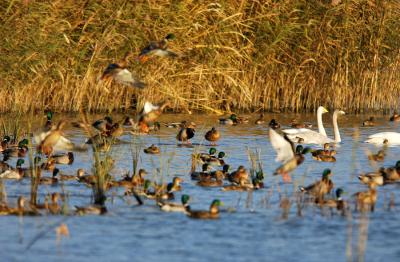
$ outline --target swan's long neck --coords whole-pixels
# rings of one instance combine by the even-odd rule
[[[334,135],[335,143],[340,143],[341,141],[341,137],[339,131],[337,120],[338,116],[337,112],[334,112],[333,117],[333,121]]]
[[[322,110],[318,110],[317,113],[317,122],[319,133],[327,137],[327,135],[323,125],[322,118]]]

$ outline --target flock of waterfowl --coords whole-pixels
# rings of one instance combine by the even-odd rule
[[[84,117],[84,122],[71,122],[61,121],[56,124],[52,122],[53,114],[50,110],[46,111],[47,120],[42,129],[33,134],[36,150],[31,155],[30,167],[23,167],[31,149],[29,138],[24,138],[19,141],[8,134],[4,134],[0,149],[4,157],[0,164],[0,179],[10,179],[19,180],[36,177],[39,186],[56,186],[63,181],[75,181],[92,188],[99,186],[100,175],[96,174],[87,174],[83,169],[79,168],[76,175],[68,175],[61,172],[57,165],[70,165],[74,163],[74,151],[88,151],[88,145],[92,146],[94,151],[108,151],[128,129],[132,135],[149,134],[163,128],[178,128],[176,140],[187,147],[191,144],[190,140],[195,136],[196,123],[188,121],[162,124],[156,121],[170,102],[167,101],[157,106],[147,101],[136,119],[128,117],[117,123],[109,115],[90,124]],[[311,153],[313,159],[325,162],[335,162],[335,144],[342,142],[337,121],[344,111],[334,110],[333,117],[334,138],[328,138],[321,118],[328,110],[321,106],[317,111],[318,132],[311,129],[311,123],[302,123],[295,119],[291,124],[291,128],[281,129],[282,125],[273,118],[269,123],[269,139],[277,155],[276,160],[282,163],[272,175],[282,175],[283,182],[291,182],[290,173],[303,163],[307,154]],[[107,173],[113,165],[113,160],[107,157],[98,163],[107,174],[102,177],[105,191],[116,187],[125,188],[125,195],[133,195],[140,206],[144,199],[154,200],[163,212],[181,212],[192,218],[215,219],[219,217],[219,208],[223,203],[218,199],[213,200],[208,210],[194,210],[190,205],[190,196],[186,193],[181,195],[181,203],[170,202],[175,198],[175,192],[183,191],[181,178],[175,176],[169,184],[157,183],[146,178],[147,173],[143,168],[131,175],[127,174],[119,180]],[[222,138],[218,128],[212,127],[203,138],[211,143],[209,152],[195,152],[190,156],[192,163],[190,178],[198,187],[219,187],[223,191],[246,191],[259,190],[264,187],[264,173],[261,167],[255,168],[250,172],[243,166],[234,167],[233,172],[225,157],[225,153],[217,150],[217,142]],[[64,196],[58,192],[52,192],[40,203],[32,199],[28,206],[24,197],[20,195],[16,206],[10,206],[3,196],[0,205],[0,215],[83,214],[106,214],[107,209],[104,203],[75,207],[75,211],[66,213],[60,202]],[[354,194],[355,203],[360,210],[373,210],[377,199],[376,187],[395,182],[400,180],[400,160],[393,167],[382,167],[376,172],[359,175],[360,181],[368,185],[369,190]],[[343,189],[337,188],[335,198],[331,198],[331,192],[334,188],[331,169],[325,169],[322,173],[321,179],[310,185],[299,188],[299,192],[309,195],[316,205],[331,207],[343,211],[350,205],[342,199]],[[128,52],[122,61],[108,66],[101,77],[102,82],[112,80],[135,87],[142,88],[146,85],[134,77],[127,67],[127,60],[132,54]],[[400,144],[400,133],[390,132],[382,132],[370,136],[366,142],[380,145],[384,148],[376,154],[368,156],[370,161],[382,161],[385,156],[385,150],[387,146]],[[162,41],[152,43],[141,51],[137,59],[144,63],[151,55],[174,57],[179,56],[168,49],[168,42],[174,38],[173,34],[169,34]],[[63,130],[67,124],[85,130],[88,138],[84,145],[77,145],[66,138]],[[248,119],[233,114],[219,120],[219,125],[237,125],[249,123]],[[161,154],[160,149],[153,144],[143,150],[145,154]],[[262,125],[266,124],[263,113],[253,124]],[[374,126],[374,118],[364,121],[362,126]],[[10,166],[7,161],[14,157],[18,158],[15,167]],[[390,121],[400,121],[400,116],[395,112]],[[302,146],[311,144],[324,146],[318,149]],[[51,172],[52,176],[42,176],[43,170]],[[201,165],[202,171],[196,171],[197,165]]]

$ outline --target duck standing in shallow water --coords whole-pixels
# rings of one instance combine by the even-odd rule
[[[127,52],[124,57],[123,59],[118,62],[110,64],[107,67],[100,78],[100,80],[110,82],[114,80],[119,83],[133,87],[134,87],[142,89],[147,85],[134,77],[132,73],[127,69],[128,61],[129,56],[131,56],[131,52]]]
[[[190,211],[186,214],[191,218],[198,219],[218,219],[219,217],[219,207],[223,205],[223,204],[220,200],[216,199],[211,203],[209,210],[210,211],[200,210],[188,210]]]
[[[206,140],[211,142],[211,144],[215,146],[217,141],[220,139],[220,135],[219,131],[214,128],[216,127],[212,127],[212,129],[207,132],[206,131],[205,138]]]
[[[176,138],[178,141],[190,144],[190,139],[194,137],[195,133],[194,127],[193,129],[192,126],[188,125],[189,124],[185,121],[183,121],[182,124],[183,125],[181,129],[179,131],[176,137]]]

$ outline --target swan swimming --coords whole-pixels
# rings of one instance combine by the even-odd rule
[[[289,136],[290,135],[294,135],[306,133],[315,134],[321,134],[325,136],[327,136],[326,132],[323,126],[322,115],[323,114],[328,112],[328,110],[322,106],[319,106],[317,110],[317,121],[318,129],[319,131],[317,132],[310,129],[304,128],[294,128],[282,130],[285,133]]]
[[[346,113],[343,111],[339,110],[335,110],[333,116],[333,117],[334,139],[329,138],[325,135],[323,135],[320,131],[320,133],[307,129],[300,129],[304,131],[296,133],[287,133],[286,130],[283,130],[287,135],[289,139],[296,142],[300,139],[304,140],[302,142],[306,144],[316,144],[335,143],[339,143],[341,142],[341,138],[337,122],[337,119],[339,115],[343,115]],[[321,124],[322,122],[322,116],[321,118]]]
[[[400,145],[400,133],[394,132],[381,132],[369,136],[367,140],[364,142],[369,143],[370,143],[378,145],[382,145],[386,142],[389,145]]]

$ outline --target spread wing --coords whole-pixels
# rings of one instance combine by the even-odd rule
[[[140,88],[141,89],[145,87],[146,85],[145,83],[138,80],[134,78],[134,77],[130,71],[126,69],[123,69],[116,73],[115,72],[114,78],[117,82],[134,87]]]
[[[269,135],[272,146],[277,153],[276,161],[285,162],[293,158],[294,156],[293,144],[287,138],[280,135],[274,130],[271,127],[269,130]]]

